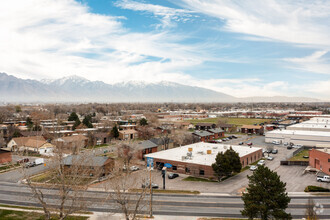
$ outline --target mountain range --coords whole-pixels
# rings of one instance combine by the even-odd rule
[[[299,97],[259,97],[239,98],[209,89],[193,86],[182,85],[182,84],[165,81],[157,83],[150,83],[130,81],[121,83],[111,84],[107,84],[101,81],[91,81],[78,76],[71,76],[53,80],[47,79],[39,80],[23,79],[4,73],[0,73],[0,102],[45,102],[49,103],[62,102],[151,102],[318,102],[318,99]]]

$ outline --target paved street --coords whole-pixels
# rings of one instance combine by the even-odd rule
[[[153,210],[155,215],[184,216],[233,217],[237,218],[241,216],[239,211],[243,209],[243,204],[239,196],[221,195],[200,195],[156,194],[153,197]],[[0,203],[16,205],[22,205],[39,206],[33,198],[29,189],[22,185],[0,182]],[[104,192],[91,190],[87,192],[82,201],[86,202],[88,210],[92,211],[113,213],[116,212],[120,212],[114,200],[104,200],[109,194]],[[302,218],[305,211],[305,205],[309,197],[305,195],[301,196],[292,196],[292,200],[287,211],[288,211],[296,218]],[[315,196],[313,198],[315,202],[323,205],[323,212],[320,216],[321,219],[330,219],[330,196]],[[57,202],[58,194],[56,190],[43,189],[48,203],[53,205],[58,204]],[[144,213],[148,213],[149,196],[147,195],[145,202]]]

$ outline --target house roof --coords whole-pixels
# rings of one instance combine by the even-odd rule
[[[135,130],[131,129],[126,129],[128,130],[120,130],[119,133],[126,134],[132,134],[139,133]]]
[[[213,135],[213,134],[207,131],[199,131],[195,130],[197,131],[193,132],[193,134],[201,137],[204,137]]]
[[[72,164],[77,162],[77,165],[90,166],[103,166],[105,163],[109,158],[107,157],[97,156],[85,157],[82,155],[70,155],[63,159],[63,164],[66,165],[72,165]],[[78,163],[81,162],[81,164]]]
[[[235,125],[231,124],[221,123],[223,124],[218,124],[219,128],[220,127],[230,128],[234,126]]]
[[[140,148],[145,149],[153,148],[158,146],[158,145],[149,140],[147,140],[142,142],[141,142],[138,144]]]
[[[220,128],[216,128],[214,129],[208,129],[209,132],[214,133],[220,133],[225,131]]]
[[[164,145],[165,139],[161,138],[151,138],[150,141],[157,145]],[[171,139],[170,138],[168,143],[172,143],[174,141]]]
[[[244,125],[240,128],[251,129],[261,129],[262,127],[263,126],[255,125]]]
[[[31,137],[23,137],[13,138],[12,140],[16,143],[18,147],[28,147],[35,148],[40,147],[46,143],[47,143],[44,137],[40,136],[33,136]]]

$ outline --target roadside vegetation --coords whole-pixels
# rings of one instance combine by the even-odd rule
[[[310,185],[306,187],[304,191],[307,192],[330,192],[330,189],[329,188],[325,188],[317,186]]]
[[[190,176],[185,178],[184,177],[183,181],[189,181],[204,182],[217,182],[217,181],[210,179],[195,177]]]
[[[309,154],[309,150],[307,149],[306,149],[302,151],[297,154],[288,160],[291,161],[309,161],[309,157],[308,159]]]
[[[0,219],[5,220],[44,220],[45,218],[43,214],[42,213],[27,211],[6,210],[5,210],[0,210]],[[88,219],[88,217],[80,216],[69,216],[65,219],[68,220],[84,220]],[[50,220],[56,220],[58,219],[57,216],[51,216]]]

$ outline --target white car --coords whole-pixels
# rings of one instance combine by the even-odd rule
[[[271,156],[270,156],[265,158],[268,160],[273,160],[275,158]]]
[[[249,168],[251,171],[255,171],[257,168],[257,166],[253,165]]]
[[[259,166],[265,165],[265,160],[261,160],[256,164]]]
[[[294,145],[291,147],[296,148],[300,148],[304,146],[300,145]]]

